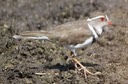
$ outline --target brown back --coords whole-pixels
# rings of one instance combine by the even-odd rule
[[[43,31],[45,30],[37,31],[29,31],[21,33],[22,36],[46,36],[55,41],[57,41],[61,44],[65,45],[70,44],[76,44],[84,42],[91,34],[91,32],[88,27],[87,24],[86,20],[78,20],[80,21],[69,22],[58,26],[49,31]]]

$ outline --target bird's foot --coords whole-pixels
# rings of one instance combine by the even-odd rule
[[[77,59],[73,58],[72,59],[75,63],[75,67],[80,73],[84,74],[85,79],[87,79],[87,74],[94,75],[100,75],[102,73],[100,72],[93,73],[88,70],[87,69],[87,68],[80,63]]]

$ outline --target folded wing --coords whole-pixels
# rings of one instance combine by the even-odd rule
[[[86,21],[87,20],[81,20],[79,21],[69,22],[62,25],[56,27],[51,30],[47,31],[42,30],[40,31],[28,31],[24,32],[19,35],[14,35],[13,37],[16,39],[35,39],[40,40],[38,39],[45,40],[50,40],[57,41],[62,44],[77,44],[83,42],[88,38],[90,37],[91,33],[91,32],[88,28]]]

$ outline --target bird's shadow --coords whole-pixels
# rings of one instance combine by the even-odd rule
[[[61,71],[63,71],[72,70],[70,69],[74,70],[75,68],[74,64],[72,63],[64,65],[62,65],[58,63],[58,64],[47,67],[49,69],[57,69]],[[81,64],[87,67],[93,67],[98,66],[98,64],[86,63],[81,62]]]

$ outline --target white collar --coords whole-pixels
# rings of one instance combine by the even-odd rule
[[[100,15],[102,16],[98,16],[90,19],[89,17],[87,20],[88,21],[90,21],[100,18],[105,16]]]

